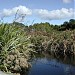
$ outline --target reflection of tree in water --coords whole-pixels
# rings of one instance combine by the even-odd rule
[[[73,67],[75,64],[75,56],[66,56],[57,58],[57,57],[54,58],[53,56],[49,56],[49,59],[47,56],[47,60],[50,60],[52,57],[52,59],[56,59],[57,62],[59,62],[67,64],[69,66],[63,66],[64,68],[64,73],[65,71],[64,75],[75,75],[75,72],[73,72]],[[60,64],[56,63],[54,64],[48,64],[51,66],[58,68],[60,67]],[[51,58],[50,59],[50,57],[51,57]],[[72,65],[73,65],[73,66],[72,67]]]
[[[70,64],[68,67],[67,65],[64,69],[65,74],[68,75],[75,75],[75,74],[73,74],[72,70],[72,66]]]
[[[65,68],[64,69],[65,75],[75,75],[75,73],[73,71],[73,67],[75,64],[75,58],[74,60],[75,56],[65,56],[63,60],[62,58],[62,62],[68,65],[63,67]],[[72,67],[72,65],[73,65],[73,66]]]
[[[75,56],[65,56],[63,62],[63,63],[68,64],[75,65]]]
[[[66,64],[70,64],[74,66],[75,66],[75,56],[74,55],[68,56],[64,55],[66,56],[60,56],[58,57],[53,55],[45,54],[46,59],[50,61],[51,59],[55,59],[58,63],[59,62]]]
[[[40,69],[40,66],[42,70],[42,66],[44,69],[46,67],[47,69],[47,67],[51,69],[54,69],[55,71],[55,69],[59,71],[59,73],[63,74],[64,75],[75,75],[75,71],[74,73],[75,68],[73,67],[75,64],[75,56],[74,58],[71,56],[70,56],[66,57],[68,56],[60,57],[59,58],[49,54],[45,53],[44,52],[44,56],[38,54],[38,55],[33,58],[32,63],[32,65],[36,68],[34,69],[38,69],[38,66]]]

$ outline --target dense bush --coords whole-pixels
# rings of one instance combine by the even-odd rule
[[[0,27],[0,68],[1,70],[9,72],[9,71],[13,72],[11,70],[13,69],[14,71],[14,69],[17,70],[17,69],[14,68],[16,67],[16,64],[17,63],[13,63],[19,60],[19,62],[21,58],[22,59],[24,59],[20,61],[22,62],[23,61],[26,61],[26,63],[29,58],[30,52],[32,52],[32,49],[29,48],[30,43],[31,45],[30,36],[27,36],[23,28],[21,26],[21,28],[17,26],[14,24],[11,25],[7,24],[1,24]],[[21,68],[21,66],[18,67],[17,65],[17,67],[17,68]],[[21,64],[17,64],[18,65],[21,65],[22,63]],[[26,67],[25,65],[24,67]]]

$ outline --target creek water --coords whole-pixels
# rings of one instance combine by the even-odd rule
[[[41,55],[37,56],[34,58],[33,59],[31,62],[32,66],[29,71],[28,74],[29,75],[75,75],[75,58],[71,57],[57,58],[51,55],[45,54],[46,55]]]

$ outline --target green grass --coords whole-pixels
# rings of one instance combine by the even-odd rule
[[[24,30],[23,31],[23,27],[21,30],[21,28],[16,26],[16,25],[2,24],[0,26],[0,69],[4,71],[8,71],[8,67],[7,69],[8,65],[6,62],[5,62],[9,54],[13,51],[17,52],[15,51],[18,50],[19,52],[19,53],[23,54],[26,59],[29,59],[30,52],[34,51],[33,50],[29,48],[30,43],[31,45],[30,36],[27,36]]]

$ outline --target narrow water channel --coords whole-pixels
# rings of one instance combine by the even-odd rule
[[[72,58],[67,57],[63,58],[56,58],[52,56],[46,55],[44,56],[35,56],[37,57],[33,58],[32,63],[31,61],[32,66],[29,71],[28,75],[75,75],[75,58],[70,57]]]

